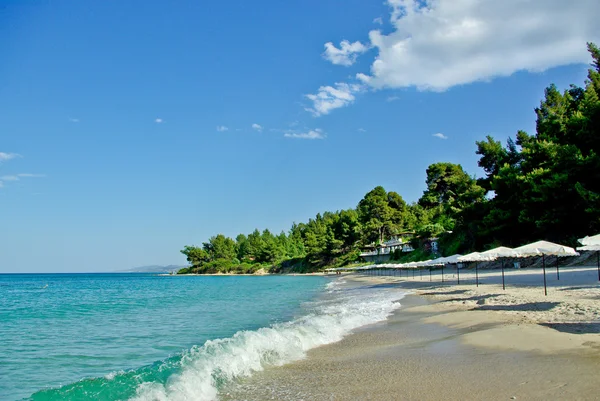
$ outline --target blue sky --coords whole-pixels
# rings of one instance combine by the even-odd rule
[[[277,232],[323,211],[354,207],[366,192],[378,185],[399,192],[408,202],[417,200],[423,192],[426,166],[439,160],[460,163],[470,174],[479,174],[474,143],[489,134],[503,140],[521,128],[533,133],[536,118],[533,111],[548,84],[583,84],[587,68],[586,41],[599,41],[600,34],[593,16],[600,11],[595,1],[581,0],[577,7],[560,0],[491,2],[472,0],[426,2],[407,0],[374,1],[182,1],[177,3],[125,1],[88,2],[74,1],[31,2],[7,1],[0,2],[0,225],[0,272],[111,271],[146,264],[181,264],[186,261],[178,252],[185,244],[199,244],[218,232],[232,236],[258,228]],[[576,27],[562,22],[574,18],[580,20]]]

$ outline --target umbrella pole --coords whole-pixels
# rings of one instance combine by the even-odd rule
[[[457,276],[458,284],[460,284],[460,279],[459,266],[457,262],[456,266],[457,272]]]
[[[422,269],[419,269],[420,273],[420,280],[422,280]]]
[[[600,282],[600,251],[597,251],[597,259],[598,275],[598,279]]]
[[[545,294],[547,297],[547,290],[546,279],[546,275],[545,266],[546,268],[545,261],[545,255],[543,254],[543,269],[544,287]]]
[[[429,268],[430,282],[432,281],[432,271],[431,267]],[[599,280],[600,278],[600,266],[599,268]]]
[[[504,260],[502,260],[502,276],[503,290],[505,290],[505,283],[504,266]]]
[[[413,267],[412,275],[414,279],[415,276],[415,269]]]
[[[556,264],[557,280],[560,280],[559,271],[559,257],[557,256]]]
[[[476,274],[476,286],[478,287],[479,282],[478,279],[478,262],[476,262],[476,268],[475,266]]]
[[[441,276],[441,281],[444,282],[444,265],[443,264],[441,270],[442,278]]]

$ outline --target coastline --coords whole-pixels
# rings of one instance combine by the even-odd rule
[[[313,272],[311,273],[254,273],[250,274],[246,273],[219,273],[201,274],[195,273],[175,274],[171,274],[165,273],[156,275],[160,276],[185,277],[190,276],[253,276],[257,277],[266,276],[329,276],[322,272]],[[336,277],[332,275],[328,275],[334,278]]]
[[[267,369],[240,383],[241,392],[232,391],[224,395],[223,400],[238,400],[253,394],[249,399],[268,399],[274,396],[280,399],[342,400],[389,400],[394,399],[439,400],[485,399],[490,400],[523,399],[568,399],[589,400],[596,399],[600,388],[597,371],[600,367],[600,286],[597,281],[584,286],[569,278],[569,272],[581,275],[582,269],[565,269],[561,273],[561,285],[554,284],[547,298],[538,286],[533,286],[525,277],[531,278],[531,270],[515,273],[511,272],[511,287],[503,292],[501,284],[460,285],[394,277],[360,276],[344,275],[344,279],[362,285],[385,288],[396,287],[411,293],[399,302],[403,305],[385,321],[359,329],[339,342],[311,350],[305,359],[279,367]],[[518,275],[524,278],[519,285]]]

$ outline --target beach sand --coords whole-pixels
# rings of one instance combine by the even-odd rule
[[[596,400],[600,399],[600,289],[595,268],[563,268],[559,280],[548,277],[548,296],[544,296],[540,269],[509,270],[506,275],[507,289],[502,290],[500,271],[483,271],[480,276],[481,284],[475,287],[471,270],[461,271],[461,285],[456,285],[455,271],[446,270],[445,283],[441,283],[439,273],[430,283],[428,275],[405,278],[349,275],[345,278],[363,285],[408,289],[412,294],[401,300],[402,307],[385,322],[359,329],[339,342],[309,351],[306,359],[280,367],[267,369],[242,382],[222,399],[229,400],[504,400]]]

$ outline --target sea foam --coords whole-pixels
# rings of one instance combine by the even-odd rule
[[[386,319],[400,305],[397,301],[403,297],[403,293],[389,289],[352,289],[344,288],[345,281],[337,279],[328,285],[329,298],[312,303],[309,314],[288,322],[276,324],[253,331],[240,331],[230,338],[211,340],[184,353],[181,359],[181,372],[174,374],[164,383],[146,382],[140,384],[132,401],[156,401],[217,400],[219,389],[224,384],[236,379],[249,376],[254,372],[263,370],[267,366],[278,366],[304,358],[309,349],[339,341],[354,329]]]

